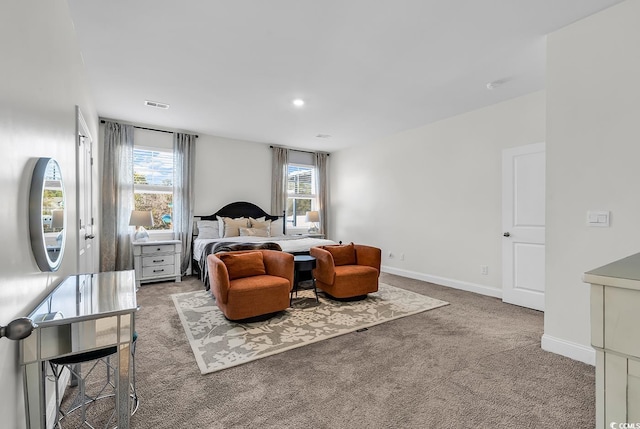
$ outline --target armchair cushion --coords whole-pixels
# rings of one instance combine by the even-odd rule
[[[265,275],[266,273],[263,256],[262,252],[247,252],[245,253],[225,253],[220,255],[220,258],[227,268],[229,280],[233,280],[241,278],[261,275]]]
[[[349,245],[331,245],[324,247],[332,255],[334,262],[334,266],[353,265],[357,264],[356,253],[354,243],[350,243]]]

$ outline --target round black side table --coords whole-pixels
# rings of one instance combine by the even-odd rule
[[[299,286],[300,278],[300,274],[304,272],[310,272],[316,267],[316,258],[312,256],[308,255],[294,255],[294,287],[291,292],[290,301],[290,305],[293,298],[293,293],[295,292],[297,298],[297,293]],[[316,298],[316,302],[319,302],[318,297],[315,278],[311,272],[312,280],[314,293]]]

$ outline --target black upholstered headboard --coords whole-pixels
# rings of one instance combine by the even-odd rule
[[[230,218],[248,217],[259,218],[264,216],[268,220],[276,220],[284,217],[284,213],[280,216],[268,214],[258,206],[249,202],[240,201],[238,202],[234,202],[226,205],[213,214],[205,216],[199,216],[201,220],[217,220],[217,216],[222,217],[232,217]],[[283,219],[283,233],[285,233],[285,227],[286,223]]]

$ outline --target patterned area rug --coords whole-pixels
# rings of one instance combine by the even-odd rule
[[[292,307],[263,322],[238,323],[227,321],[216,305],[209,291],[198,291],[175,294],[172,297],[202,374],[206,374],[238,365],[271,355],[399,318],[447,305],[446,302],[380,283],[379,291],[360,301],[342,302],[327,299],[319,292],[320,303],[316,304],[312,290],[299,291]]]

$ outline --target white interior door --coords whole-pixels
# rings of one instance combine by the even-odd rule
[[[509,303],[544,311],[545,273],[545,143],[539,143],[503,150],[503,206],[502,210],[503,228],[503,301]]]
[[[78,269],[80,273],[87,273],[96,272],[94,267],[96,252],[94,243],[93,190],[93,159],[92,154],[93,146],[93,142],[87,126],[79,108],[77,108],[77,148],[76,157],[77,179],[77,224],[79,229],[78,234]]]

